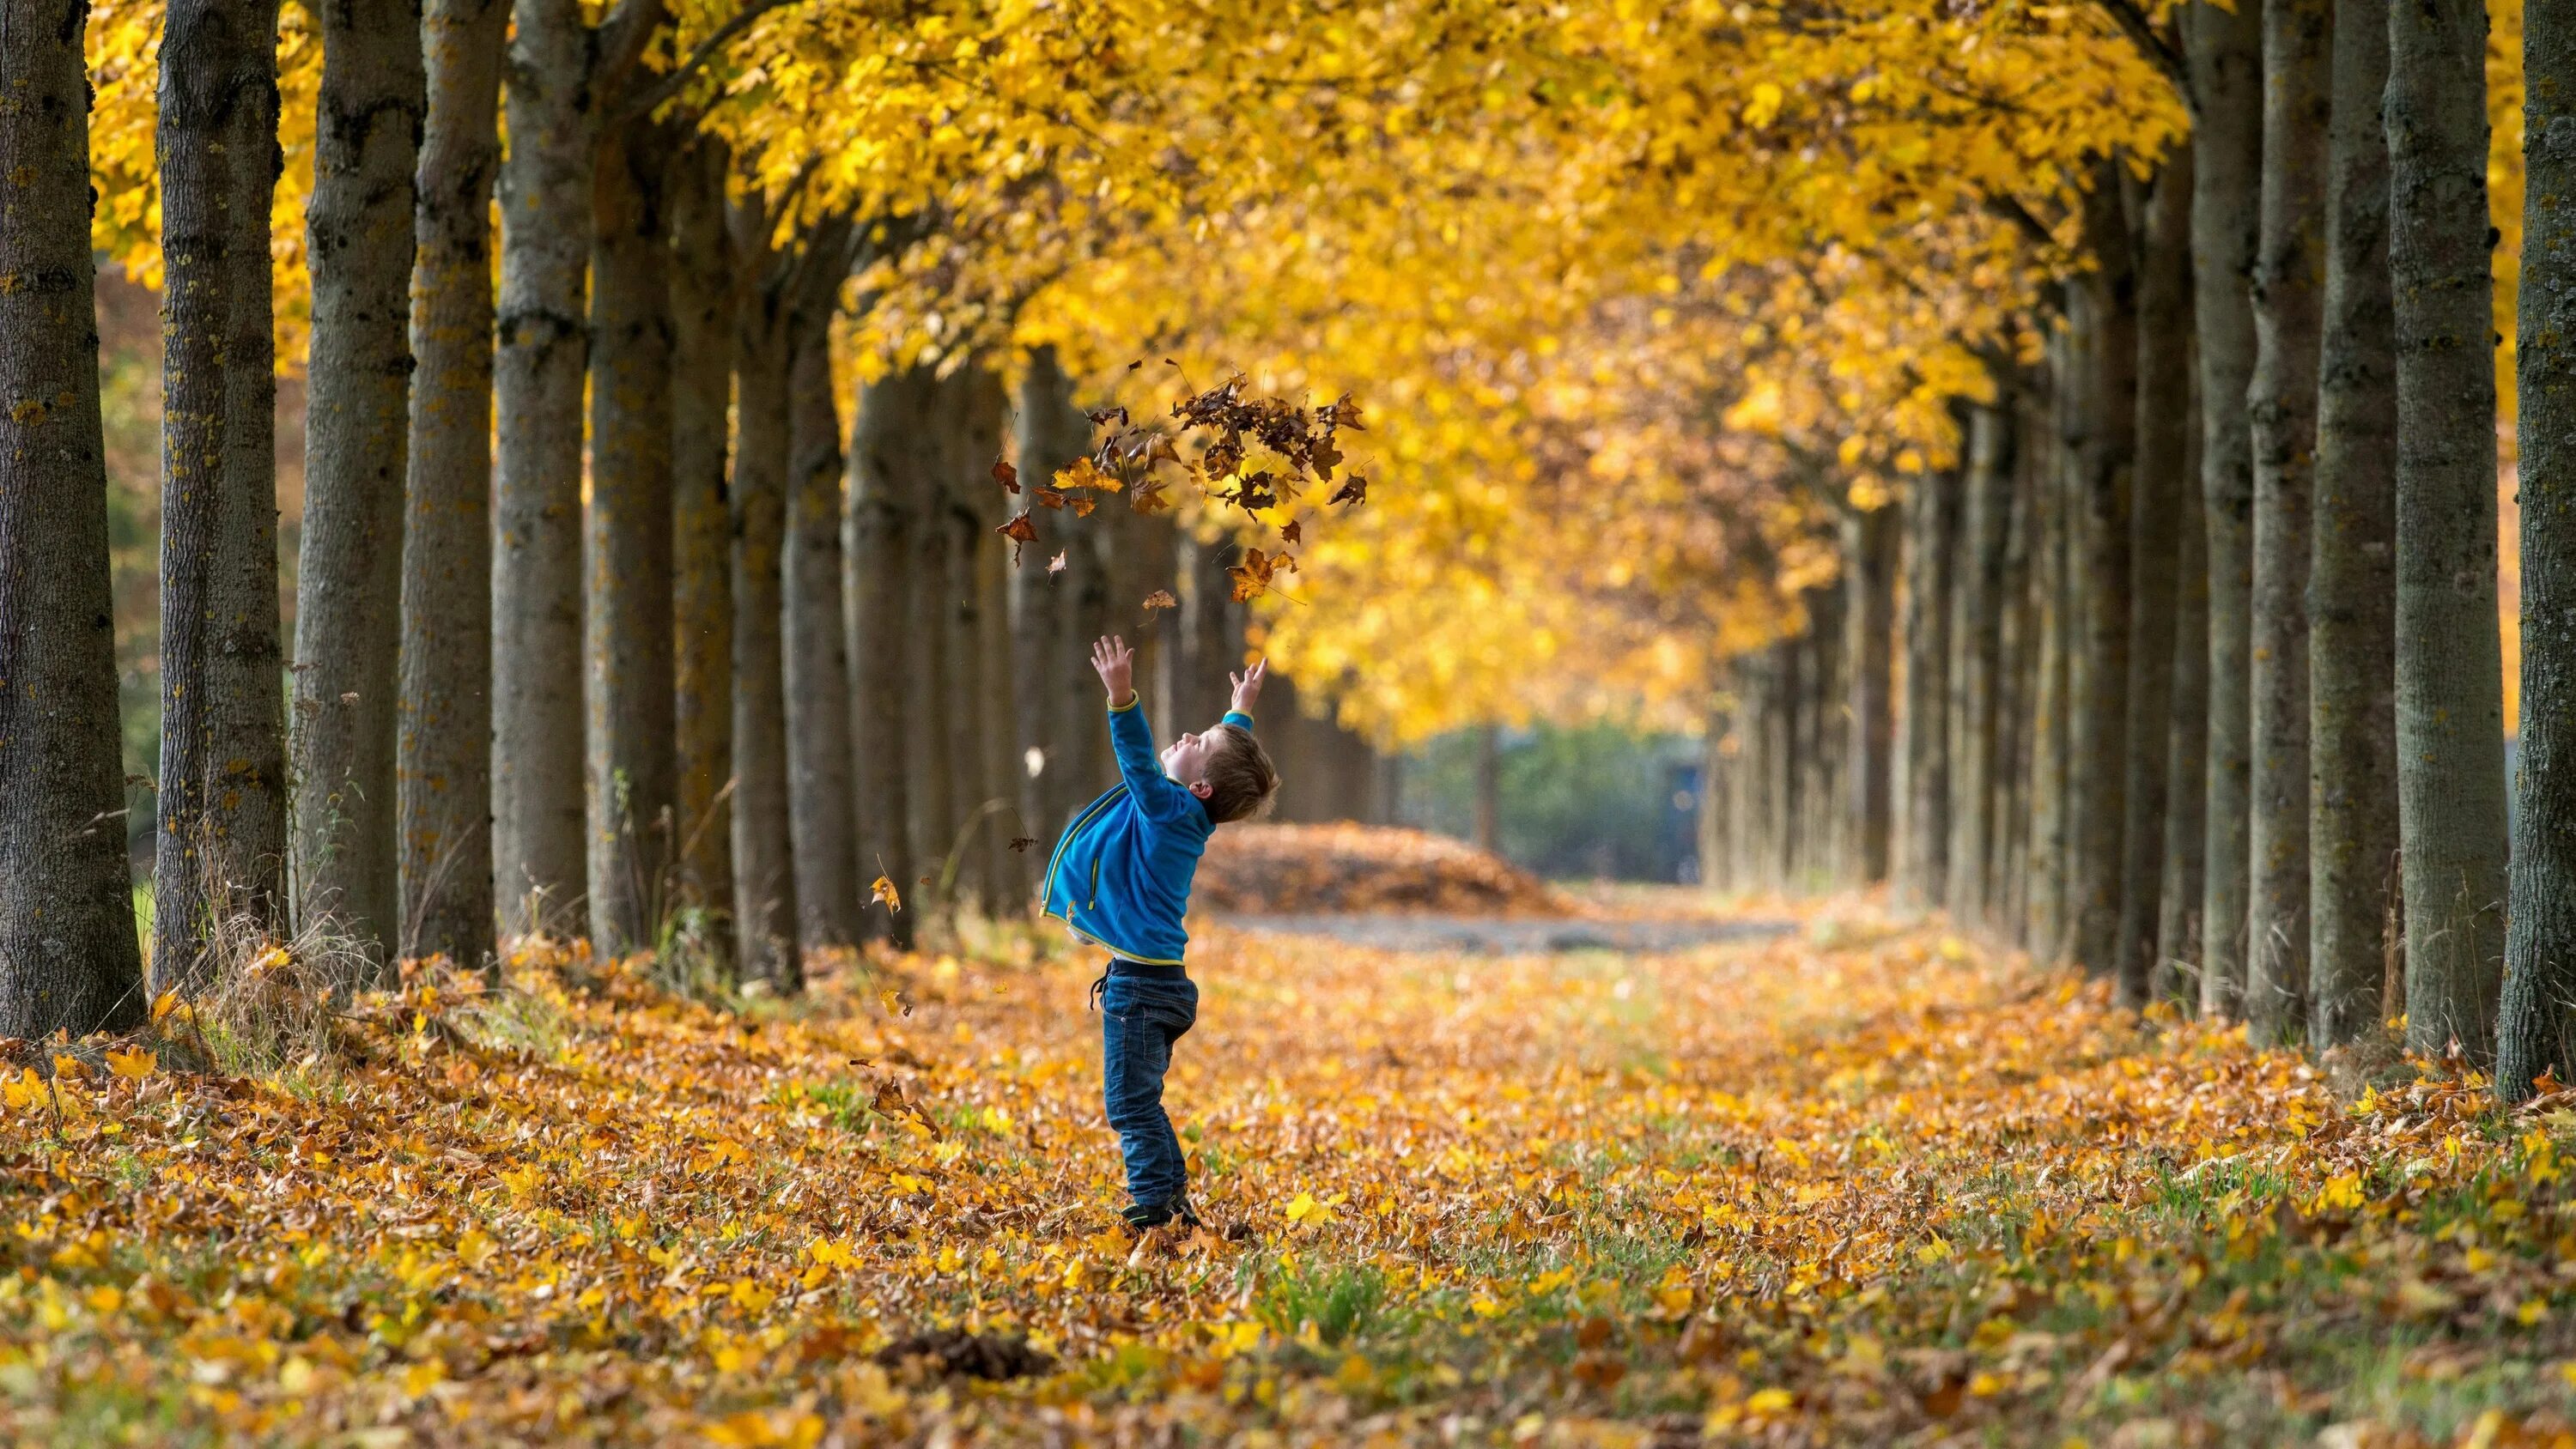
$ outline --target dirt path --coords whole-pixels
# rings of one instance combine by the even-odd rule
[[[1789,919],[1647,918],[1643,919],[1515,918],[1393,913],[1305,914],[1222,915],[1216,918],[1222,925],[1257,935],[1323,937],[1347,944],[1385,950],[1448,952],[1482,955],[1543,955],[1587,951],[1665,952],[1712,944],[1757,940],[1787,934],[1796,927]]]

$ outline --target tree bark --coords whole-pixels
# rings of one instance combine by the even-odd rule
[[[1954,696],[1949,910],[1953,921],[1963,926],[1980,923],[1991,915],[1994,878],[1989,875],[1998,742],[1996,729],[2008,523],[2014,479],[2013,440],[2008,402],[1969,409],[1966,484],[1959,584],[1960,618],[1953,624],[1951,687]]]
[[[808,239],[789,324],[790,431],[785,636],[788,748],[796,892],[802,914],[802,942],[806,951],[853,945],[862,939],[861,903],[864,878],[859,872],[857,805],[841,531],[845,463],[829,358],[830,326],[844,269],[846,234],[836,225]]]
[[[2521,597],[2522,639],[2520,728],[2511,860],[2506,970],[2502,984],[2496,1078],[2498,1094],[2509,1103],[2526,1099],[2544,1071],[2563,1083],[2576,1075],[2570,1007],[2576,1000],[2576,815],[2572,810],[2568,727],[2576,711],[2576,517],[2569,508],[2576,478],[2576,264],[2576,8],[2566,0],[2541,0],[2524,11],[2525,74],[2529,97],[2525,141],[2526,192],[2517,363],[2520,411]]]
[[[2259,1040],[2284,1040],[2304,1034],[2308,1013],[2309,666],[2306,597],[2310,561],[2324,254],[2326,136],[2330,121],[2332,0],[2268,0],[2265,11],[2265,111],[2259,242],[2253,289],[2258,359],[2248,398],[2255,469],[2248,926],[2246,1017]]]
[[[2034,479],[2034,711],[2031,728],[2030,825],[2024,872],[2028,880],[2026,945],[2041,962],[2054,962],[2066,953],[2070,880],[2067,872],[2070,649],[2070,538],[2064,417],[2078,383],[2064,338],[2052,341],[2049,396],[2050,426],[2044,431],[2045,451]]]
[[[1899,559],[1899,509],[1885,505],[1869,511],[1846,510],[1840,522],[1847,636],[1845,654],[1851,662],[1848,699],[1849,729],[1846,811],[1851,865],[1855,882],[1866,885],[1887,879],[1890,866],[1893,749],[1892,650],[1895,627],[1895,574]]]
[[[911,663],[915,642],[910,622],[918,544],[927,527],[919,515],[908,476],[935,382],[926,368],[899,369],[862,388],[854,424],[846,505],[854,650],[852,704],[859,791],[859,879],[888,878],[907,897],[906,908],[888,915],[881,933],[905,947],[914,940],[912,898],[915,873],[910,830],[912,780],[907,763],[907,701],[916,684]],[[866,911],[869,934],[880,934],[877,909],[872,903]]]
[[[1840,875],[1841,833],[1838,829],[1843,744],[1847,737],[1833,707],[1845,694],[1841,589],[1827,586],[1807,591],[1803,602],[1809,625],[1800,640],[1802,696],[1799,715],[1798,800],[1799,880],[1808,891],[1829,891]],[[1365,761],[1364,749],[1354,735],[1351,762]]]
[[[645,121],[613,125],[602,137],[596,171],[592,304],[593,367],[591,500],[585,537],[589,850],[587,864],[592,938],[603,955],[618,956],[646,948],[657,938],[674,848],[675,775],[672,592],[672,358],[665,157],[669,139]]]
[[[577,0],[516,0],[505,103],[509,145],[501,172],[502,246],[496,387],[498,430],[493,572],[492,765],[494,875],[505,935],[581,928],[574,904],[584,887],[587,836],[584,762],[582,548],[583,410],[589,338],[585,309],[594,165],[590,115],[593,38]]]
[[[409,485],[402,539],[400,678],[397,780],[402,956],[442,956],[470,968],[495,960],[490,781],[492,402],[495,316],[490,208],[500,157],[497,108],[509,10],[506,0],[430,0],[426,14],[427,118],[418,174],[417,257],[411,328],[418,368],[410,398]]]
[[[2195,310],[2203,420],[2202,481],[2209,643],[2203,895],[2200,912],[2200,1007],[2208,1015],[2231,1017],[2243,1011],[2245,929],[2249,883],[2251,622],[2253,562],[2253,447],[2247,409],[2237,405],[2251,386],[2256,347],[2249,284],[2256,248],[2263,123],[2262,4],[2247,0],[2226,11],[2203,1],[2189,12],[2188,57],[2195,98],[2193,235]]]
[[[157,135],[165,274],[160,645],[162,704],[152,963],[154,989],[204,987],[213,977],[217,927],[259,938],[285,934],[287,805],[277,550],[272,283],[268,217],[280,167],[274,0],[183,0],[170,8],[162,50]],[[36,217],[88,217],[85,149],[79,205],[39,208]],[[21,50],[33,86],[47,53]],[[11,490],[7,497],[31,508],[46,494]],[[76,92],[86,148],[87,89]],[[95,356],[83,373],[96,388]]]
[[[2425,5],[2391,5],[2390,84],[2384,113],[2391,167],[2389,251],[2397,351],[2397,733],[2404,891],[2407,1044],[2437,1056],[2456,1040],[2473,1061],[2487,1061],[2493,1046],[2504,942],[2506,875],[2501,658],[2497,605],[2496,416],[2485,95],[2486,11],[2472,0],[2437,0]],[[2558,78],[2544,69],[2533,72],[2531,136],[2540,137],[2541,96]]]
[[[2127,817],[2131,506],[2136,462],[2137,304],[2133,244],[2123,193],[2129,186],[2119,162],[2105,163],[2086,202],[2086,241],[2096,266],[2070,291],[2084,319],[2075,336],[2085,350],[2082,442],[2077,450],[2081,495],[2076,528],[2081,547],[2082,686],[2073,695],[2072,735],[2076,878],[2076,958],[2089,972],[2115,973],[2125,864],[2123,841]]]
[[[768,242],[771,220],[764,207],[746,201],[728,216],[741,291],[735,315],[737,371],[736,439],[730,495],[732,586],[732,738],[735,791],[730,812],[739,971],[789,993],[802,986],[783,652],[784,591],[791,418],[786,270]]]
[[[1948,607],[1956,528],[1956,482],[1938,474],[1916,477],[1906,497],[1905,597],[1902,605],[1905,652],[1904,708],[1900,727],[1904,766],[1904,814],[1898,830],[1897,892],[1901,903],[1912,910],[1929,910],[1941,904],[1945,893],[1948,834],[1947,814],[1949,757],[1946,724]]]
[[[0,233],[0,338],[0,396],[11,405],[0,417],[0,801],[0,1035],[29,1040],[132,1026],[143,1019],[141,969],[124,848],[122,772],[108,553],[107,490],[90,229],[89,88],[84,61],[85,9],[10,0],[0,11],[0,96],[0,175],[10,179],[8,218]],[[190,95],[189,102],[274,115],[273,105],[228,86],[218,96]],[[236,68],[246,61],[234,32],[213,53]],[[165,89],[184,91],[213,76],[183,70]],[[194,12],[177,8],[199,24],[223,25],[222,12]]]
[[[911,676],[905,690],[906,725],[903,734],[911,775],[911,846],[923,910],[936,911],[945,905],[938,887],[960,818],[958,764],[963,751],[954,733],[965,723],[955,718],[952,674],[965,663],[955,655],[959,538],[948,485],[954,467],[956,390],[946,379],[932,378],[925,386],[911,445],[893,460],[917,523],[912,592],[908,598]]]
[[[2037,687],[2037,627],[2034,573],[2037,481],[2043,474],[2048,449],[2039,401],[2027,375],[2015,375],[2001,405],[2011,408],[2014,440],[2001,600],[1993,807],[1989,860],[1991,919],[2007,942],[2020,942],[2028,921],[2028,849]]]
[[[2207,523],[2202,503],[2200,440],[2209,426],[2205,419],[2185,432],[2187,453],[2179,478],[2174,591],[2175,624],[2166,772],[2167,811],[2151,994],[2195,1008],[2201,1002],[2199,925],[2204,899],[2203,859],[2206,846],[2210,643]],[[2194,413],[2206,412],[2195,395]]]
[[[1025,725],[1020,739],[1025,758],[1033,751],[1038,769],[1027,776],[1028,830],[1044,851],[1083,800],[1075,796],[1081,773],[1073,750],[1089,702],[1065,687],[1069,664],[1085,656],[1089,639],[1076,637],[1073,555],[1080,543],[1042,532],[1040,542],[1027,546],[1014,579],[1020,591],[1014,609],[1015,647],[1024,688],[1019,702]],[[1087,451],[1091,425],[1074,403],[1071,384],[1049,346],[1034,350],[1019,385],[1014,449],[1024,487],[1043,483]],[[1050,561],[1060,550],[1069,560],[1065,572],[1053,572]],[[1014,501],[1015,509],[1031,507],[1024,495]]]
[[[2126,738],[2127,775],[2118,933],[2114,955],[2120,1002],[2133,1008],[2145,1005],[2153,977],[2166,846],[2173,676],[2183,577],[2168,564],[2177,557],[2192,414],[2191,383],[2190,152],[2178,149],[2155,180],[2147,211],[2139,272],[2134,436],[2137,442],[2129,541],[2136,585],[2130,627]]]
[[[2387,0],[2339,0],[2334,22],[2324,292],[2310,588],[2311,810],[2311,1044],[2323,1049],[2378,1030],[2390,922],[2385,883],[2399,847],[2395,721],[2395,336],[2388,266],[2388,158],[2380,111],[2388,74]]]
[[[1013,850],[1012,841],[1035,838],[1036,823],[1022,814],[1018,781],[1025,777],[1018,740],[1020,705],[1014,662],[1010,591],[1010,544],[996,532],[1013,500],[992,478],[993,463],[1001,457],[1009,402],[1001,379],[990,367],[978,365],[968,377],[969,443],[963,487],[974,505],[971,516],[975,534],[973,585],[977,612],[973,655],[977,670],[976,736],[983,752],[982,792],[988,812],[978,827],[984,863],[983,908],[992,915],[1022,914],[1031,886],[1027,846]]]
[[[307,238],[312,295],[304,509],[299,556],[292,734],[293,840],[299,922],[323,921],[378,963],[399,934],[399,876],[396,853],[395,768],[402,541],[410,385],[409,296],[415,253],[415,181],[426,103],[419,0],[344,0],[319,8],[323,50]]]
[[[703,139],[672,160],[672,489],[677,904],[705,913],[712,923],[704,938],[726,952],[734,907],[729,790],[733,772],[731,523],[727,495],[728,424],[731,398],[734,290],[725,234],[723,149]]]

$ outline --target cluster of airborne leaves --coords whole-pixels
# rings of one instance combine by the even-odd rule
[[[2251,1050],[2240,1035],[2123,1015],[2079,981],[2018,973],[1935,936],[1818,917],[1798,933],[1665,955],[1470,959],[1213,933],[1197,956],[1206,997],[1170,1082],[1210,1230],[1137,1244],[1123,1235],[1081,962],[1015,930],[971,935],[971,951],[844,962],[805,1001],[704,1004],[655,986],[650,964],[529,947],[496,990],[429,969],[345,1012],[333,1048],[263,1079],[183,1072],[184,1011],[162,1041],[36,1048],[0,1099],[0,1431],[15,1442],[260,1438],[288,1442],[1058,1442],[1261,1436],[1439,1442],[1987,1440],[2229,1444],[2341,1434],[2345,1443],[2560,1441],[2576,1339],[2576,1206],[2564,1165],[2576,1122],[2561,1098],[2497,1117],[2474,1079],[2401,1065],[2349,1102],[2294,1057]]]

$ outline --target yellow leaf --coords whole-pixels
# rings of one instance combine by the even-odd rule
[[[180,1003],[180,992],[176,986],[162,992],[154,999],[151,1009],[151,1020],[157,1023],[167,1017]]]
[[[882,874],[873,881],[872,890],[873,899],[885,903],[891,911],[899,912],[902,908],[899,891],[893,880]]]
[[[121,1077],[138,1080],[151,1075],[158,1065],[155,1053],[138,1047],[124,1050],[109,1049],[105,1054],[105,1059],[112,1072]]]

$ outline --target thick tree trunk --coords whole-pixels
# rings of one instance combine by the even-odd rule
[[[2166,849],[2172,689],[2181,574],[2170,566],[2178,554],[2185,470],[2190,461],[2191,393],[2190,153],[2181,149],[2152,183],[2139,268],[2135,422],[2137,460],[2133,483],[2130,544],[2137,605],[2130,618],[2126,740],[2127,771],[2119,924],[2114,956],[2120,1001],[2131,1007],[2144,1006],[2151,987]]]
[[[8,0],[0,9],[0,96],[0,175],[10,179],[8,221],[0,230],[0,277],[37,280],[0,289],[0,396],[13,404],[0,421],[0,802],[0,1035],[28,1040],[140,1022],[145,1000],[124,847],[119,720],[109,577],[105,464],[90,226],[89,89],[84,63],[85,9]],[[275,115],[257,91],[227,89],[189,102]],[[237,67],[250,57],[221,42],[212,55]],[[213,77],[185,70],[169,84],[176,91]]]
[[[988,367],[976,366],[966,377],[968,415],[966,464],[960,486],[972,506],[969,517],[974,532],[973,587],[976,627],[971,656],[976,665],[975,735],[982,753],[979,837],[983,864],[983,910],[993,915],[1020,914],[1029,891],[1030,870],[1024,851],[1011,849],[1013,839],[1034,838],[1035,824],[1021,815],[1018,783],[1025,775],[1018,742],[1019,694],[1013,664],[1009,587],[1010,543],[996,532],[1013,498],[993,480],[993,465],[1002,455],[1009,400],[1000,377]]]
[[[2576,492],[2576,6],[2568,0],[2540,0],[2525,7],[2526,181],[2517,370],[2520,409],[2521,595],[2522,639],[2519,747],[2511,860],[2509,926],[2498,1035],[2496,1084],[2505,1102],[2524,1100],[2544,1071],[2563,1083],[2576,1077],[2576,871],[2576,769],[2568,768],[2569,726],[2576,720]]]
[[[703,140],[674,159],[672,170],[672,446],[677,866],[680,902],[713,918],[705,938],[724,949],[734,909],[731,812],[733,765],[731,518],[727,493],[728,424],[732,381],[735,290],[725,231],[723,150]]]
[[[910,448],[899,452],[894,462],[918,524],[909,612],[911,678],[906,685],[904,738],[912,779],[911,845],[923,909],[934,912],[947,905],[938,887],[960,819],[958,763],[972,754],[956,736],[966,722],[956,718],[953,675],[968,662],[956,656],[956,624],[959,569],[959,532],[947,486],[954,470],[957,392],[950,380],[934,378],[927,386]]]
[[[2081,492],[2075,533],[2080,541],[2081,687],[2072,694],[2076,958],[2089,972],[2115,972],[2125,867],[2124,832],[2127,819],[2131,505],[2136,460],[2137,298],[2124,174],[2115,162],[2103,165],[2086,203],[2086,241],[2096,266],[2071,292],[2082,320],[2074,335],[2085,350],[2082,441],[2076,450]]]
[[[988,906],[994,894],[985,845],[992,822],[982,808],[993,792],[986,777],[991,757],[985,739],[982,595],[977,563],[987,538],[981,505],[986,492],[998,492],[988,476],[991,454],[975,416],[980,368],[968,367],[951,374],[942,384],[941,426],[944,442],[934,495],[949,538],[949,592],[941,610],[946,689],[940,712],[950,737],[951,821],[942,850],[954,863],[943,863],[943,898]]]
[[[165,269],[160,646],[162,707],[152,964],[155,990],[208,984],[218,925],[256,937],[285,934],[287,806],[277,552],[272,281],[268,223],[279,164],[274,1],[183,0],[170,9],[162,50],[157,138]],[[89,215],[86,201],[33,213],[60,221]],[[44,50],[11,50],[9,62],[41,67]],[[11,490],[7,497],[26,507],[47,495]],[[77,107],[86,146],[86,88]],[[84,373],[95,389],[95,356]]]
[[[2030,820],[2031,741],[2036,707],[2036,622],[2032,563],[2035,552],[2035,488],[2047,449],[2030,388],[2018,377],[2001,405],[2011,409],[2015,444],[2009,486],[1999,639],[1990,848],[1990,919],[2007,941],[2019,941],[2026,930],[2028,904],[2027,855]]]
[[[1732,755],[1729,764],[1729,857],[1726,870],[1730,889],[1740,894],[1761,888],[1760,854],[1762,775],[1764,747],[1763,720],[1767,717],[1768,657],[1765,651],[1754,651],[1735,657],[1729,664],[1733,689]]]
[[[407,326],[415,245],[415,181],[426,102],[419,0],[345,0],[319,9],[323,49],[307,239],[312,291],[304,508],[299,556],[292,726],[294,864],[299,922],[322,921],[378,962],[400,934],[394,808],[401,567],[411,356]]]
[[[400,679],[397,789],[400,889],[398,950],[406,957],[444,956],[469,968],[493,959],[495,917],[490,826],[492,401],[495,315],[490,208],[501,153],[497,128],[501,69],[509,16],[508,0],[430,0],[426,15],[427,121],[418,174],[417,258],[411,327],[417,369],[410,398],[409,485],[402,539]]]
[[[911,660],[916,646],[910,622],[918,549],[928,527],[916,508],[910,477],[936,383],[925,367],[893,371],[862,389],[854,419],[846,501],[852,658],[851,712],[857,766],[859,839],[856,881],[888,878],[906,898],[905,909],[882,916],[874,902],[866,906],[866,931],[908,947],[914,939],[914,857],[911,846],[912,780],[907,761],[907,699],[916,686]]]
[[[2201,1010],[2230,1018],[2243,1010],[2245,928],[2249,882],[2251,622],[2253,563],[2253,444],[2246,409],[2237,405],[2251,386],[2256,347],[2248,286],[2255,258],[2262,155],[2262,4],[2243,0],[2229,11],[2203,1],[2189,10],[2187,52],[2196,100],[2193,227],[2195,310],[2203,426],[2201,482],[2205,525],[2209,647],[2202,902],[2200,912]]]
[[[2258,358],[2248,398],[2255,467],[2248,927],[2246,1015],[2258,1039],[2279,1040],[2304,1034],[2308,1013],[2309,664],[2306,595],[2309,574],[2322,304],[2326,138],[2330,117],[2332,0],[2268,0],[2265,11],[2265,110],[2259,246],[2253,282]]]
[[[502,249],[496,383],[498,438],[493,571],[492,768],[494,876],[505,934],[581,929],[575,903],[584,887],[586,838],[584,767],[582,544],[583,414],[588,338],[585,304],[594,164],[589,108],[592,39],[576,0],[516,0],[505,106],[509,144],[501,175]]]
[[[2377,1030],[2390,920],[2385,885],[2399,846],[2395,725],[2395,493],[2396,411],[2393,302],[2387,269],[2388,163],[2380,110],[2387,78],[2389,30],[2385,0],[2339,0],[2334,20],[2331,124],[2312,555],[2309,595],[2312,728],[2310,785],[2311,1043],[2328,1048]]]
[[[645,948],[656,939],[673,851],[676,757],[673,751],[671,325],[663,135],[644,122],[615,126],[602,139],[596,173],[591,330],[597,346],[592,387],[591,500],[585,537],[589,850],[587,864],[592,938],[601,953],[615,957]]]
[[[2208,425],[2203,420],[2186,432],[2186,457],[2180,474],[2174,573],[2174,648],[2167,743],[2166,793],[2167,803],[2151,995],[2195,1008],[2201,1000],[2199,926],[2204,900],[2203,860],[2206,847],[2207,745],[2209,722],[2209,581],[2206,567],[2207,525],[2202,504],[2200,443]]]
[[[1903,813],[1897,830],[1896,895],[1903,906],[1921,911],[1935,908],[1945,899],[1949,754],[1946,724],[1949,580],[1954,566],[1957,480],[1927,473],[1915,479],[1906,498],[1905,596],[1902,604],[1905,651],[1904,708],[1900,724],[1904,788]]]
[[[2050,346],[2055,361],[2049,372],[2051,425],[2045,430],[2046,449],[2034,479],[2034,707],[2031,729],[2030,828],[2024,872],[2028,879],[2026,944],[2040,962],[2055,962],[2065,954],[2069,921],[2068,820],[2071,552],[2064,417],[2079,375],[2068,364],[2070,350],[2061,339]]]
[[[1952,782],[1949,910],[1954,922],[1966,926],[1983,922],[1990,916],[1994,883],[1988,872],[1995,811],[1996,729],[2008,521],[2015,475],[2009,401],[1996,405],[1969,409],[1965,506],[1958,586],[1959,616],[1952,625]]]
[[[2485,92],[2486,16],[2475,0],[2391,5],[2390,82],[2384,111],[2391,166],[2389,251],[2397,344],[2397,728],[2404,895],[2407,1039],[2410,1048],[2437,1056],[2456,1040],[2473,1061],[2486,1061],[2493,1047],[2505,934],[2506,852],[2497,558],[2495,395]],[[2554,143],[2537,121],[2555,101],[2559,74],[2533,70],[2531,136]],[[2523,338],[2522,345],[2548,347],[2546,334]],[[2525,638],[2538,636],[2527,600]],[[2545,478],[2548,439],[2524,428],[2541,445]]]
[[[830,369],[829,338],[846,240],[834,227],[808,241],[790,321],[790,433],[785,634],[788,746],[796,894],[802,914],[802,942],[807,951],[852,945],[862,939],[861,905],[864,877],[860,872],[849,664],[841,531],[845,470],[841,429]]]
[[[1892,651],[1895,622],[1895,574],[1899,560],[1899,509],[1885,505],[1869,511],[1846,510],[1840,524],[1845,590],[1846,656],[1851,662],[1848,697],[1849,758],[1845,809],[1853,879],[1864,885],[1887,879],[1890,867],[1893,751]]]
[[[1032,756],[1039,762],[1033,775],[1024,766],[1027,833],[1041,842],[1031,852],[1042,856],[1081,801],[1075,795],[1077,770],[1071,748],[1088,702],[1064,688],[1069,663],[1087,656],[1088,639],[1076,639],[1070,560],[1076,544],[1065,540],[1054,516],[1039,516],[1040,542],[1025,547],[1014,581],[1018,593],[1013,609],[1015,659],[1023,686],[1019,703],[1024,726],[1019,738],[1024,759]],[[1091,425],[1072,401],[1072,384],[1058,365],[1052,347],[1035,349],[1018,387],[1015,451],[1023,487],[1039,485],[1087,451]],[[1069,559],[1065,573],[1051,571],[1051,559],[1061,550]],[[1013,512],[1032,507],[1026,494],[1013,499]]]
[[[783,646],[784,592],[791,416],[785,279],[767,236],[770,219],[763,208],[744,204],[729,217],[742,289],[736,314],[737,419],[731,490],[733,775],[736,785],[730,810],[739,972],[746,980],[764,980],[791,993],[802,985],[794,859]]]
[[[1802,695],[1799,714],[1798,800],[1799,882],[1804,889],[1816,892],[1830,890],[1839,877],[1843,833],[1838,829],[1843,746],[1847,734],[1834,707],[1845,692],[1841,589],[1828,586],[1808,591],[1803,601],[1809,624],[1800,642]]]

